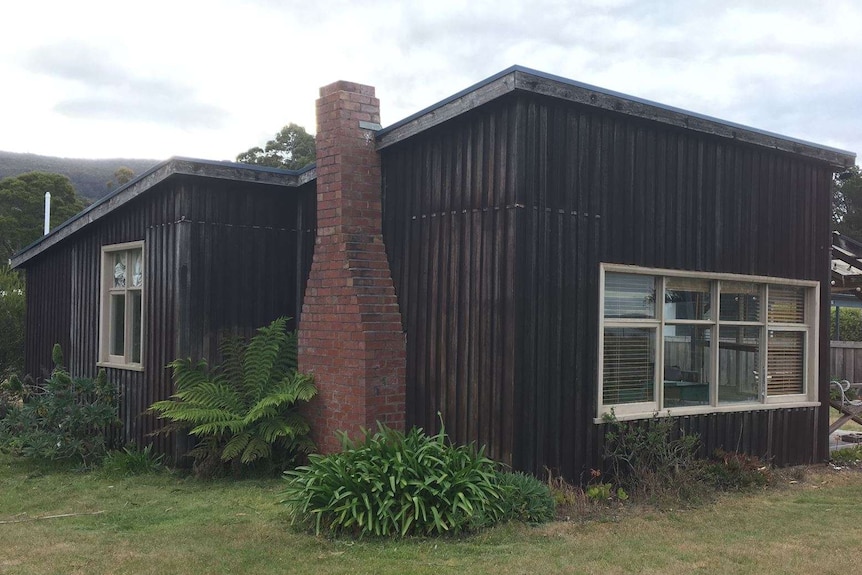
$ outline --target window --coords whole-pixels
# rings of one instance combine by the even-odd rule
[[[760,277],[649,269],[605,263],[601,269],[601,316],[599,416],[612,410],[620,417],[638,417],[666,411],[683,414],[756,409],[771,406],[816,402],[817,337],[819,289],[817,282]]]
[[[144,251],[142,241],[103,247],[102,252],[100,345],[99,365],[142,370],[143,344],[144,276]]]

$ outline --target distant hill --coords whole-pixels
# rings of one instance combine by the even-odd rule
[[[94,200],[105,195],[111,190],[105,185],[114,178],[114,172],[121,167],[126,167],[132,170],[136,177],[157,164],[161,160],[128,159],[124,158],[91,160],[55,157],[24,153],[16,153],[0,151],[0,179],[34,171],[39,171],[62,174],[69,178],[79,195]]]

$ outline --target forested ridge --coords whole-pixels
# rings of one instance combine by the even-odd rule
[[[91,200],[100,198],[117,187],[115,183],[108,187],[108,182],[113,182],[117,170],[122,167],[130,168],[136,177],[157,164],[161,160],[119,158],[94,160],[56,157],[25,153],[19,153],[0,151],[0,179],[35,171],[61,174],[69,178],[78,194]]]

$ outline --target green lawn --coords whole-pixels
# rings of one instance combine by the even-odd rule
[[[760,493],[724,496],[713,504],[690,510],[652,510],[630,506],[619,513],[608,513],[606,521],[559,522],[537,528],[510,524],[478,535],[458,539],[354,540],[318,538],[291,530],[278,502],[281,480],[200,482],[166,474],[111,480],[97,474],[39,468],[17,459],[0,456],[0,522],[29,520],[15,523],[0,523],[0,574],[60,573],[299,573],[402,574],[491,573],[498,575],[533,573],[852,573],[847,561],[862,536],[858,497],[862,483],[862,471],[809,470],[805,480]],[[34,517],[70,513],[91,513],[103,510],[102,514],[30,521]]]

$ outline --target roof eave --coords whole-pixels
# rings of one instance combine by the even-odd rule
[[[292,171],[241,164],[177,157],[173,157],[159,164],[110,194],[102,198],[83,211],[61,224],[49,233],[14,254],[10,260],[11,266],[15,269],[90,224],[100,219],[174,175],[188,175],[264,184],[280,185],[288,187],[298,187],[316,178],[316,166],[312,164],[300,170]]]
[[[378,132],[377,139],[379,149],[385,148],[511,92],[518,91],[540,94],[610,111],[629,115],[751,144],[804,156],[827,163],[836,171],[843,171],[855,165],[856,153],[820,145],[699,114],[518,66],[514,66]]]

